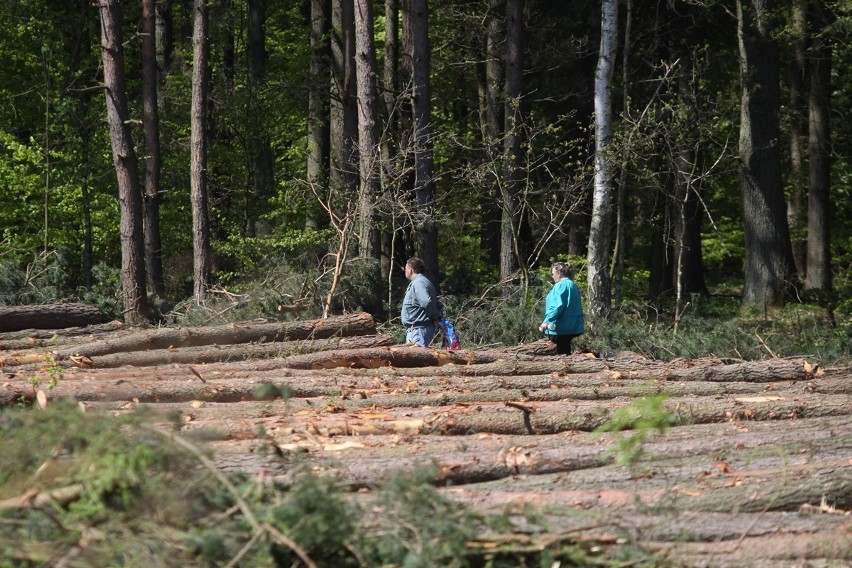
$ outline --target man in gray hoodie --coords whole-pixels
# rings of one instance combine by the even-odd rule
[[[405,266],[405,276],[410,281],[402,303],[401,316],[402,323],[406,330],[406,343],[412,343],[422,347],[428,347],[436,333],[436,324],[440,320],[442,307],[437,299],[436,291],[432,283],[423,273],[425,269],[423,261],[416,257],[408,260]]]

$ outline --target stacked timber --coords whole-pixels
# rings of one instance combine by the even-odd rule
[[[804,358],[773,358],[754,362],[713,359],[649,360],[629,354],[556,356],[544,344],[501,349],[450,352],[397,345],[390,336],[376,335],[374,321],[365,313],[322,320],[271,324],[255,322],[205,328],[102,331],[89,342],[78,336],[57,337],[47,346],[34,336],[32,348],[25,350],[24,337],[0,336],[0,356],[0,406],[41,400],[43,405],[70,398],[90,412],[125,413],[151,409],[169,429],[177,412],[182,435],[200,434],[210,442],[218,468],[270,481],[291,482],[295,472],[308,468],[362,493],[401,472],[434,467],[436,484],[446,496],[487,515],[539,510],[550,526],[529,524],[513,541],[481,542],[484,547],[541,547],[558,540],[593,541],[597,547],[639,546],[653,550],[675,566],[847,565],[852,559],[852,371],[849,367],[821,368]],[[32,378],[58,371],[60,376],[53,389],[34,387]]]

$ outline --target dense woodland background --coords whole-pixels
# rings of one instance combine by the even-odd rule
[[[309,1],[213,0],[106,1],[29,0],[0,2],[0,46],[7,59],[0,72],[0,305],[85,300],[126,321],[206,322],[221,318],[313,316],[363,309],[393,323],[404,283],[400,267],[409,255],[422,256],[469,343],[530,340],[551,260],[570,259],[578,270],[591,318],[632,314],[646,322],[677,326],[691,312],[766,315],[783,305],[811,306],[837,334],[847,352],[852,260],[849,44],[852,4],[848,1],[605,1],[601,4],[563,0],[313,0]]]
[[[852,472],[849,371],[852,367],[852,119],[852,0],[384,0],[0,0],[0,325],[44,303],[60,312],[84,301],[117,321],[94,327],[2,332],[0,420],[0,471],[0,566],[38,565],[323,566],[764,566],[849,563]],[[424,258],[466,350],[455,353],[401,346],[402,264],[411,254]],[[597,355],[546,356],[553,344],[535,341],[553,260],[570,260],[583,293],[589,325],[574,347]]]

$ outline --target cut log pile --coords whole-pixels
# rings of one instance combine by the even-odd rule
[[[363,492],[397,473],[434,464],[444,494],[483,513],[511,515],[532,507],[548,527],[535,526],[498,546],[537,546],[548,538],[580,538],[613,547],[639,545],[658,551],[677,565],[768,566],[797,564],[844,565],[852,562],[852,369],[820,369],[803,358],[737,362],[709,359],[662,362],[634,357],[554,356],[544,344],[496,350],[447,352],[396,345],[392,337],[379,335],[369,314],[353,314],[323,320],[281,323],[251,323],[190,329],[94,330],[91,342],[72,335],[45,345],[43,336],[0,335],[0,405],[75,399],[85,409],[122,413],[142,408],[162,411],[163,421],[179,410],[185,434],[201,433],[211,442],[219,468],[286,482],[302,464]],[[648,407],[648,400],[657,400],[668,427],[607,432],[594,431]],[[48,390],[47,375],[62,377]]]

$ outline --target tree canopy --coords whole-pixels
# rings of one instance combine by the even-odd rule
[[[611,143],[596,146],[595,80],[602,42],[601,6],[573,0],[469,0],[303,1],[209,0],[207,95],[194,103],[194,1],[157,0],[155,14],[158,193],[136,180],[148,206],[156,195],[164,288],[152,292],[177,302],[200,294],[193,286],[193,168],[199,164],[194,142],[203,134],[211,252],[209,286],[229,287],[262,277],[269,266],[284,264],[318,272],[301,286],[328,289],[328,310],[366,308],[377,314],[395,313],[394,284],[408,255],[427,256],[443,294],[465,296],[525,288],[535,270],[569,257],[581,269],[598,226],[592,222],[595,176],[603,162],[610,174],[612,222],[602,243],[607,248],[614,309],[629,300],[651,308],[711,292],[739,294],[744,305],[764,309],[814,290],[849,311],[852,252],[852,162],[850,43],[852,2],[807,0],[791,3],[735,1],[619,3],[612,60]],[[34,0],[0,3],[0,48],[7,58],[0,75],[0,271],[22,270],[41,255],[62,268],[54,299],[78,298],[97,286],[122,284],[122,209],[110,142],[99,10],[85,2]],[[143,3],[124,1],[121,22],[128,129],[142,179],[153,154],[146,132],[144,50]],[[369,72],[378,95],[368,103],[376,116],[368,140],[351,125],[356,74]],[[363,277],[363,300],[334,303],[337,279],[346,270]],[[771,194],[776,244],[754,229],[771,214],[754,206]],[[33,299],[2,277],[0,303],[21,303]],[[759,193],[749,193],[755,168],[768,167],[766,150],[773,152],[777,172],[761,179]],[[373,23],[373,37],[356,41],[348,29],[366,15]],[[767,268],[769,249],[784,257],[785,269]],[[803,127],[815,139],[794,151]],[[768,93],[766,85],[778,86],[774,100],[755,99]],[[755,287],[760,278],[778,279],[775,284]],[[798,249],[817,260],[799,263]],[[512,17],[520,8],[522,35]],[[371,146],[373,159],[358,159]],[[369,224],[370,239],[357,238]],[[356,17],[354,8],[373,6]]]

